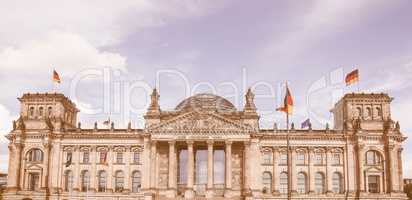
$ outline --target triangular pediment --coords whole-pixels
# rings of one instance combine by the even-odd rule
[[[26,168],[32,170],[36,170],[41,169],[43,168],[39,165],[41,164],[35,163],[31,164],[28,164]]]
[[[153,125],[147,129],[148,132],[155,133],[170,133],[174,132],[179,133],[193,133],[191,134],[200,133],[225,133],[223,132],[231,133],[235,133],[248,134],[252,129],[248,126],[224,117],[218,114],[214,113],[189,112],[175,117],[169,120]]]
[[[370,172],[368,173],[375,172],[381,172],[382,170],[382,169],[376,166],[372,166],[368,168],[366,168],[366,171]]]

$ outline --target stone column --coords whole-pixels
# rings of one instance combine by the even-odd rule
[[[91,166],[90,181],[90,186],[89,190],[93,191],[91,192],[96,192],[98,187],[97,184],[97,172],[96,165],[98,154],[97,156],[96,146],[92,146],[90,150],[90,160],[92,167]]]
[[[262,189],[262,179],[261,177],[262,173],[261,164],[261,154],[260,150],[259,141],[257,138],[253,138],[251,141],[249,159],[249,169],[247,169],[251,172],[248,174],[250,178],[249,177],[249,182],[253,197],[258,197],[261,195]]]
[[[330,173],[331,167],[331,150],[332,149],[328,148],[326,150],[326,171],[325,178],[326,184],[325,182],[326,188],[326,193],[332,193],[332,184],[331,177],[332,173]]]
[[[156,188],[156,182],[157,182],[156,178],[157,164],[156,166],[157,154],[157,143],[156,141],[152,141],[151,144],[151,148],[150,163],[150,187],[152,190]]]
[[[273,194],[277,195],[279,194],[278,181],[277,177],[278,178],[280,174],[278,170],[279,158],[279,150],[278,148],[274,148],[273,151],[273,165],[272,182],[272,190]]]
[[[73,163],[75,164],[73,175],[74,175],[73,180],[74,181],[73,188],[74,191],[80,191],[81,189],[80,182],[81,184],[80,177],[81,177],[80,166],[81,152],[79,147],[78,145],[75,149],[75,152],[73,152],[73,155],[75,159]],[[76,153],[76,156],[74,156],[75,155]]]
[[[176,169],[177,171],[176,163],[176,159],[177,159],[175,151],[175,141],[170,141],[169,144],[169,167],[168,169],[169,173],[168,184],[170,192],[169,194],[169,198],[173,198],[176,196],[177,190],[177,184]]]
[[[358,172],[357,176],[359,180],[358,190],[361,192],[366,192],[365,185],[364,167],[365,163],[364,152],[363,150],[364,146],[365,145],[359,144],[357,146],[357,152],[358,160],[357,158],[358,168]]]
[[[213,170],[214,164],[214,152],[213,145],[214,145],[213,141],[209,141],[207,142],[208,154],[208,158],[207,179],[207,190],[206,197],[209,198],[213,198],[214,193],[213,188],[214,190],[214,180],[213,182],[214,174],[214,168]]]
[[[150,183],[151,181],[151,161],[150,157],[151,145],[149,138],[145,137],[144,140],[144,144],[142,156],[142,166],[144,174],[143,172],[142,175],[142,190],[145,191],[149,190],[151,185]]]
[[[400,147],[397,152],[398,152],[397,161],[398,159],[398,173],[399,189],[401,191],[403,191],[404,186],[403,177],[403,173],[402,156],[403,148]]]
[[[356,158],[353,156],[355,155],[354,151],[355,149],[353,145],[348,143],[351,141],[347,141],[350,139],[347,139],[346,149],[345,153],[344,154],[346,155],[344,163],[346,163],[345,165],[346,175],[345,179],[346,185],[346,190],[349,195],[354,195],[356,188],[357,181],[356,180]]]
[[[107,181],[106,191],[109,192],[114,192],[115,188],[114,187],[114,174],[113,163],[114,155],[115,155],[113,150],[113,146],[109,146],[108,149],[106,161],[107,165],[108,163]]]
[[[24,145],[19,143],[14,143],[16,144],[11,144],[7,147],[9,147],[9,160],[8,177],[7,190],[10,191],[15,191],[20,190],[20,172],[22,160],[21,156],[21,152],[23,148]]]
[[[124,177],[125,175],[124,182],[124,188],[123,192],[125,193],[129,193],[131,190],[132,185],[131,180],[132,182],[131,178],[129,178],[132,173],[132,172],[130,169],[130,163],[134,162],[132,161],[131,146],[129,145],[126,146],[126,151],[124,151],[124,157],[123,157],[125,165],[125,172]]]
[[[394,146],[396,145],[391,145],[389,146],[389,150],[391,169],[390,167],[391,172],[391,176],[392,192],[399,192],[399,182],[398,177],[399,179],[398,170],[398,159],[397,161],[398,153],[398,149]],[[382,159],[384,159],[383,157]]]
[[[194,193],[193,189],[194,183],[194,154],[193,145],[193,141],[189,141],[187,142],[188,148],[188,161],[187,166],[188,164],[187,177],[187,187],[185,193],[185,197],[186,199],[190,199],[194,197]]]
[[[48,142],[43,144],[44,150],[44,160],[45,164],[44,173],[44,177],[42,181],[41,187],[45,189],[46,191],[50,188],[48,188],[49,178],[50,158],[50,154],[51,144],[48,143]],[[72,173],[74,173],[73,171]]]
[[[246,194],[249,194],[251,191],[250,182],[251,176],[250,178],[251,173],[250,164],[251,160],[250,159],[250,142],[245,142],[244,145],[244,174],[243,172],[244,180],[244,189]]]
[[[227,141],[225,144],[225,150],[226,148],[225,154],[226,152],[225,161],[226,165],[225,166],[226,171],[225,173],[226,177],[225,182],[225,197],[230,198],[230,194],[232,187],[232,160],[231,156],[232,152],[232,143],[231,141]]]
[[[289,160],[290,164],[289,171],[290,172],[291,192],[292,194],[296,194],[297,192],[297,181],[296,166],[296,159],[295,161],[296,155],[296,151],[295,147],[290,147],[290,156]]]
[[[309,164],[309,171],[308,173],[309,187],[308,189],[309,193],[313,194],[315,190],[315,185],[314,172],[315,174],[314,167],[314,148],[309,148],[309,160],[308,158]]]

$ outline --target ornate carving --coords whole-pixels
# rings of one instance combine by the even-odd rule
[[[189,130],[194,132],[199,131],[218,131],[232,133],[236,132],[239,133],[248,134],[248,131],[251,130],[248,126],[243,125],[224,118],[215,114],[207,113],[200,114],[200,113],[193,112],[184,115],[162,123],[153,127],[149,127],[149,132],[156,132],[163,133],[173,131],[171,132],[187,131]]]
[[[232,185],[233,189],[240,189],[242,184],[242,163],[243,157],[241,152],[238,148],[236,151],[235,149],[232,155]]]
[[[245,112],[254,112],[256,111],[256,107],[254,103],[254,95],[251,89],[249,88],[245,96],[246,102],[245,106],[244,107]]]
[[[358,130],[361,129],[361,120],[358,118],[354,119],[352,122],[352,126],[354,130]]]

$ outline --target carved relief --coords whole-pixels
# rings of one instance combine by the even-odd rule
[[[243,166],[242,165],[243,155],[241,150],[240,149],[236,149],[232,154],[232,185],[233,189],[240,189],[242,184],[242,170]]]
[[[238,132],[247,133],[250,129],[249,127],[213,114],[208,114],[191,113],[184,115],[160,124],[156,125],[149,130],[149,132],[157,132],[161,133],[170,131],[177,132],[184,130],[190,130],[194,131],[199,130],[206,130],[234,132]]]
[[[158,183],[159,187],[163,188],[167,188],[168,184],[168,154],[164,151],[160,152],[159,153],[159,181]]]

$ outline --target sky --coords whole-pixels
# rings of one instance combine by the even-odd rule
[[[79,117],[83,127],[92,127],[95,121],[101,122],[110,118],[118,128],[126,127],[129,121],[137,128],[143,128],[143,115],[148,105],[152,88],[157,87],[160,94],[160,105],[162,110],[173,110],[178,103],[192,94],[207,92],[215,93],[230,100],[239,110],[243,109],[244,95],[249,87],[254,90],[256,106],[261,117],[260,128],[272,128],[275,121],[281,128],[285,126],[283,115],[274,111],[282,102],[285,81],[290,86],[294,98],[296,110],[291,120],[298,125],[309,117],[315,128],[324,128],[328,122],[332,125],[333,117],[329,111],[340,97],[346,92],[385,92],[394,98],[391,111],[393,120],[400,121],[402,133],[406,136],[412,136],[412,124],[409,117],[412,107],[412,45],[412,1],[406,0],[391,1],[383,0],[330,0],[326,1],[316,0],[267,0],[253,1],[231,0],[147,0],[51,1],[10,1],[0,0],[0,81],[0,134],[5,135],[11,130],[13,120],[18,118],[20,106],[16,98],[27,92],[60,92],[71,98],[81,110]],[[404,177],[412,177],[412,140],[407,140],[404,145]],[[7,138],[0,137],[0,171],[6,172],[8,159]],[[359,68],[360,74],[360,83],[346,88],[343,81],[345,74]],[[54,69],[61,75],[62,83],[58,85],[52,83],[51,74]]]

